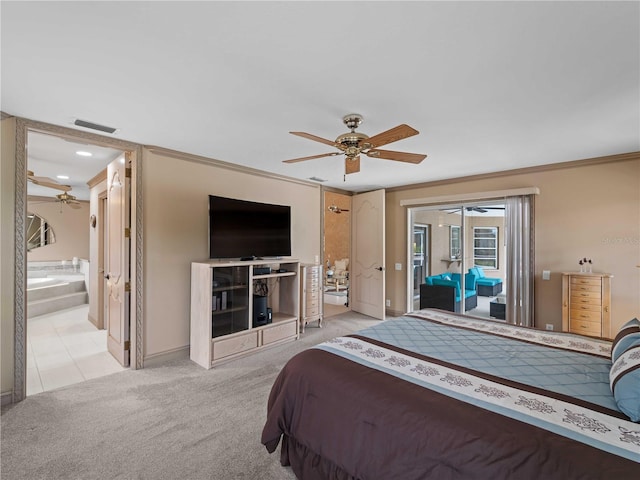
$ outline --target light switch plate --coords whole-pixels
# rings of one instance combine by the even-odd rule
[[[550,278],[550,271],[548,270],[543,270],[542,275],[542,279],[545,280],[549,280]]]
[[[400,263],[395,263],[395,270],[397,271],[401,271],[402,269],[402,264]]]

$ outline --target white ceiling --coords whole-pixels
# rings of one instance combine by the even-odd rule
[[[640,2],[174,2],[1,2],[1,109],[6,113],[68,127],[77,118],[118,128],[115,137],[143,144],[160,146],[303,179],[314,176],[328,180],[323,184],[352,191],[361,191],[640,150]],[[417,165],[363,157],[361,172],[344,177],[342,155],[286,165],[281,160],[333,151],[331,147],[292,135],[288,131],[304,131],[330,140],[347,131],[341,118],[352,111],[365,116],[359,131],[371,136],[405,122],[420,131],[419,135],[382,148],[428,154],[427,159]]]

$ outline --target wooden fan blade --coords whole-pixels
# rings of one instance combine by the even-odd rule
[[[360,171],[360,157],[359,155],[352,158],[346,158],[345,161],[345,175],[347,174],[356,173]]]
[[[335,142],[330,140],[325,139],[308,133],[302,132],[289,132],[289,133],[305,138],[322,143],[332,146],[336,146]]]
[[[28,176],[29,180],[36,185],[57,189],[65,192],[71,190],[71,186],[67,185],[63,185],[52,179],[47,177]]]
[[[402,152],[374,149],[376,150],[369,150],[366,155],[373,158],[378,158],[404,162],[417,164],[421,162],[428,155]]]
[[[332,152],[330,153],[322,154],[304,157],[287,160],[283,161],[283,163],[294,163],[307,160],[325,157],[329,156],[333,156],[342,154],[342,152]]]
[[[373,136],[363,141],[364,148],[373,148],[395,142],[418,134],[419,132],[406,124],[402,124],[389,130]]]

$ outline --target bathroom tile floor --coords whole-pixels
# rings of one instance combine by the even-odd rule
[[[106,330],[99,330],[87,320],[88,304],[30,318],[27,321],[27,395],[31,395],[125,370],[108,352]]]

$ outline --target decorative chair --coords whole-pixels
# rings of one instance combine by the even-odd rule
[[[420,285],[420,308],[436,308],[456,312],[461,312],[461,297],[460,274],[447,272],[443,274],[430,276],[425,278],[425,283]],[[464,295],[465,311],[471,310],[477,306],[476,275],[468,272],[465,276],[465,291]]]
[[[495,296],[502,292],[503,286],[502,279],[498,278],[486,277],[484,272],[483,267],[477,266],[469,269],[469,273],[474,273],[477,277],[477,295],[489,297]]]

